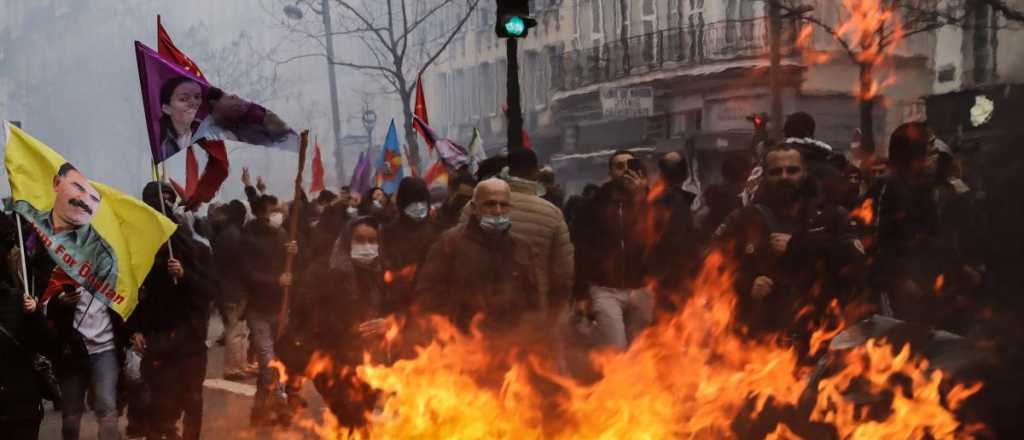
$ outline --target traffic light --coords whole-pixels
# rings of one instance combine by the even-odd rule
[[[766,127],[767,117],[766,113],[755,113],[747,116],[747,120],[753,124],[755,131],[764,131]]]
[[[503,38],[523,38],[527,36],[530,28],[535,27],[537,23],[534,19],[530,17],[529,0],[496,0],[497,6],[497,18],[495,27],[495,31],[498,37]]]

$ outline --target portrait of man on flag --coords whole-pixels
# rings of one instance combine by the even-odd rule
[[[171,221],[139,201],[102,184],[91,181],[78,169],[44,144],[12,125],[6,124],[5,163],[12,193],[12,209],[24,219],[56,265],[79,285],[123,317],[127,317],[138,303],[138,289],[152,265],[156,252],[177,227]]]

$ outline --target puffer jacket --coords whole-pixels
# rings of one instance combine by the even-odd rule
[[[537,195],[537,183],[521,179],[514,178],[509,182],[512,192],[510,217],[512,222],[512,230],[529,244],[534,260],[538,266],[537,274],[540,297],[538,303],[542,309],[546,310],[550,304],[556,306],[569,300],[574,276],[574,247],[570,237],[568,226],[560,209]],[[470,215],[471,206],[467,204],[463,211],[460,223],[465,224]]]

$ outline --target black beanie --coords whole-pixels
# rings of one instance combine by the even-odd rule
[[[409,205],[416,202],[430,202],[430,193],[425,181],[418,177],[406,177],[401,180],[397,193],[397,203],[399,209],[403,209]]]

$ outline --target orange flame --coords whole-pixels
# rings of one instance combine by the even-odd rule
[[[880,0],[843,0],[843,7],[840,13],[840,21],[833,29],[834,37],[840,40],[849,50],[855,62],[864,66],[871,75],[864,78],[863,84],[859,78],[854,88],[859,99],[865,101],[875,98],[881,90],[895,82],[895,76],[890,72],[878,72],[878,68],[883,65],[886,59],[895,53],[896,48],[905,36],[905,30],[896,12],[896,2],[884,2]],[[824,64],[832,60],[834,54],[813,48],[814,25],[806,22],[799,31],[795,45],[800,51],[804,63],[810,65]]]
[[[396,280],[396,276],[403,281],[409,282],[414,279],[418,268],[417,264],[414,263],[401,268],[396,273],[389,270],[384,272],[384,282],[387,284],[392,284]]]
[[[843,39],[853,51],[854,59],[859,63],[869,67],[869,71],[873,72],[890,56],[894,53],[897,46],[904,36],[903,26],[896,14],[896,3],[886,4],[879,0],[843,0],[844,7],[850,15],[836,27],[835,32],[838,37]],[[890,85],[895,78],[890,73],[885,76],[881,83],[875,78],[866,79],[869,83],[857,87],[859,98],[865,101],[873,99],[884,86]]]
[[[933,287],[933,291],[936,295],[940,295],[944,285],[944,275],[941,274],[936,277]]]
[[[858,220],[864,225],[873,225],[874,215],[873,199],[867,197],[859,207],[850,212],[850,218]]]
[[[305,421],[301,424],[323,438],[513,438],[517,439],[666,438],[736,438],[733,422],[767,413],[766,409],[794,408],[808,384],[808,368],[800,366],[796,352],[772,341],[752,341],[734,321],[735,295],[732,289],[734,269],[720,253],[709,254],[686,302],[677,313],[637,336],[626,352],[602,351],[591,355],[591,366],[598,377],[584,382],[567,375],[547,353],[516,338],[482,333],[475,328],[467,335],[439,316],[428,319],[434,337],[418,348],[415,357],[386,365],[374,363],[369,355],[355,373],[383,396],[367,426],[350,431],[329,417],[323,424]],[[872,341],[843,355],[844,366],[839,372],[818,382],[818,393],[809,420],[832,425],[840,438],[936,438],[969,437],[978,427],[963,427],[953,414],[966,398],[979,391],[981,384],[952,386],[944,399],[939,387],[943,375],[928,368],[927,362],[913,357],[906,346],[895,356],[886,342]],[[868,395],[893,394],[888,416],[870,418],[850,400],[853,384],[865,383]],[[776,440],[801,438],[799,430],[780,421],[762,435]],[[818,349],[842,328],[842,322],[814,333],[811,342]],[[911,379],[906,392],[894,391],[896,374]],[[829,307],[838,314],[838,302]]]

